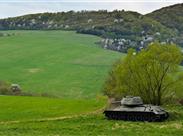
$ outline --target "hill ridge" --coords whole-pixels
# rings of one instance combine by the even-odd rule
[[[90,11],[74,11],[51,13],[40,13],[21,16],[12,18],[2,19],[0,21],[0,30],[74,30],[79,33],[96,35],[101,37],[104,39],[101,43],[102,47],[105,48],[115,50],[122,52],[126,52],[129,48],[133,48],[138,49],[146,47],[150,42],[154,41],[158,41],[164,43],[175,43],[183,47],[183,40],[181,36],[180,36],[183,32],[183,25],[180,25],[183,19],[183,15],[177,11],[181,11],[182,4],[177,4],[171,6],[156,10],[146,15],[143,15],[137,12],[132,11],[116,10],[110,12],[106,10]],[[168,9],[176,9],[174,13],[169,12],[167,13],[163,12]]]

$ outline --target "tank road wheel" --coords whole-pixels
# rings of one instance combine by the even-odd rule
[[[112,114],[110,113],[108,113],[108,119],[112,120]]]
[[[125,113],[123,116],[123,120],[125,120],[126,122],[127,118],[127,114]]]
[[[142,121],[142,119],[141,115],[137,115],[136,120],[138,121]]]
[[[133,121],[137,121],[137,116],[135,114],[133,117]]]
[[[105,112],[106,113],[104,113],[106,118],[109,119],[110,119],[110,115],[109,114]]]
[[[116,113],[113,112],[113,119],[117,120],[118,118],[116,114]]]
[[[133,115],[131,114],[128,115],[128,120],[131,121],[133,121]]]
[[[148,115],[146,114],[144,117],[144,121],[148,121],[149,119]]]
[[[135,113],[133,117],[134,117],[134,121],[139,121],[139,115],[141,114]]]
[[[130,121],[137,121],[137,114],[136,116],[133,112],[130,116]]]
[[[115,119],[115,116],[113,112],[111,112],[111,115],[112,119]]]
[[[153,115],[151,118],[151,121],[148,122],[155,122],[156,120],[156,119]]]
[[[115,115],[114,113],[114,118],[117,120],[121,119],[120,118],[119,114],[117,112]]]
[[[145,114],[144,119],[144,121],[151,122],[152,122],[152,118],[151,114],[147,114],[149,113]]]
[[[130,121],[132,120],[132,116],[130,114],[128,117],[129,122]]]
[[[155,122],[156,120],[156,118],[154,114],[151,114],[150,117],[149,122]]]
[[[105,117],[106,115],[107,119],[112,120],[112,112],[105,112]]]
[[[135,121],[141,121],[139,119],[139,115],[135,115],[135,117],[134,115]]]
[[[148,122],[152,122],[156,121],[155,116],[152,114],[148,115],[149,119],[148,118]]]
[[[126,117],[126,121],[130,120],[129,119],[129,115],[127,113]]]
[[[121,121],[122,120],[126,120],[126,113],[121,113],[120,116]]]
[[[119,112],[115,115],[117,115],[117,119],[120,120],[122,119],[123,114],[119,114],[121,113]]]
[[[143,113],[139,113],[137,116],[137,120],[140,121],[144,122],[142,121],[146,120],[144,118],[144,114]]]
[[[113,119],[118,120],[119,119],[118,114],[117,112],[113,112]]]
[[[136,116],[134,115],[132,115],[131,119],[133,120],[131,121],[136,121]]]
[[[153,119],[150,115],[147,121],[150,122],[154,121],[153,120]]]
[[[122,121],[123,120],[126,120],[126,114],[124,112],[121,116]]]

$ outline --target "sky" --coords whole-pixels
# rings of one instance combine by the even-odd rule
[[[117,9],[119,10],[134,11],[138,12],[142,14],[146,14],[163,7],[180,3],[183,3],[183,0],[0,0],[0,18],[14,17],[29,14],[39,13],[50,12],[58,12],[74,10],[76,11],[85,10],[107,10],[111,11]]]

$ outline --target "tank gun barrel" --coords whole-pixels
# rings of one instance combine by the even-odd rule
[[[112,104],[121,103],[121,101],[114,101],[112,102],[110,103]]]

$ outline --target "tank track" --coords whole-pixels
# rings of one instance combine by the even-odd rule
[[[168,113],[160,115],[155,115],[154,113],[148,112],[149,113],[145,112],[129,112],[113,111],[104,111],[105,116],[109,119],[118,120],[133,121],[144,121],[153,122],[160,121],[158,122],[166,120],[168,117],[169,116]]]

